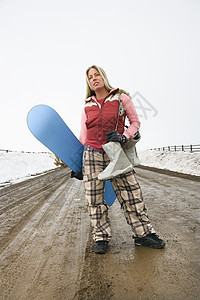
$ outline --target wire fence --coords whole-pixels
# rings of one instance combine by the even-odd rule
[[[42,153],[48,154],[51,152],[43,151],[37,151],[39,152],[31,151],[22,151],[24,150],[20,151],[21,150],[17,151],[18,150],[14,151],[16,150],[10,150],[0,149],[0,152],[7,152],[5,153],[13,152],[11,153],[15,152],[28,153],[37,153],[35,154]]]
[[[168,146],[156,148],[151,149],[151,150],[168,151],[179,151],[196,152],[200,152],[200,144],[196,145],[180,145]]]

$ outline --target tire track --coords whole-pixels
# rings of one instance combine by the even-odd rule
[[[84,254],[89,232],[89,220],[87,214],[86,206],[84,202],[84,192],[82,183],[76,180],[65,178],[63,183],[62,175],[63,171],[61,169],[60,174],[61,179],[54,181],[54,186],[58,187],[48,195],[46,195],[45,201],[36,209],[20,229],[16,227],[13,228],[13,235],[0,255],[1,261],[0,299],[60,299],[73,298],[78,287],[83,265]],[[35,201],[31,203],[35,208]],[[49,180],[48,175],[46,177],[47,183]]]
[[[140,183],[142,187],[145,203],[148,207],[148,213],[151,221],[157,232],[166,240],[167,244],[166,249],[161,250],[142,247],[135,247],[131,235],[131,230],[126,223],[123,213],[117,200],[110,209],[109,213],[112,227],[112,239],[109,245],[109,252],[105,255],[96,255],[93,251],[93,242],[91,237],[87,245],[84,269],[76,299],[81,300],[91,300],[95,299],[100,300],[131,300],[136,299],[145,300],[160,299],[167,300],[171,299],[176,300],[184,299],[191,300],[197,299],[200,292],[199,281],[200,276],[199,253],[199,247],[200,237],[198,228],[200,223],[198,202],[199,196],[200,183],[196,181],[165,175],[146,170],[141,170],[137,169],[137,174]]]
[[[36,183],[33,185],[29,186],[29,181],[22,184],[27,186],[26,196],[24,198],[24,190],[21,195],[21,190],[16,189],[14,184],[6,195],[6,191],[3,191],[4,195],[1,199],[0,222],[1,220],[0,241],[0,254],[12,240],[18,232],[20,232],[24,226],[28,223],[31,216],[37,212],[47,199],[49,195],[53,193],[56,189],[66,181],[69,174],[66,177],[66,171],[60,168],[59,172],[52,172],[49,174],[44,175],[37,179]],[[13,199],[13,203],[11,205],[10,203]],[[14,195],[14,200],[11,196]],[[17,197],[19,200],[15,201]],[[7,203],[9,200],[9,206]],[[12,191],[15,190],[15,193]]]

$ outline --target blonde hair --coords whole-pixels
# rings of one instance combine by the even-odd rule
[[[107,76],[104,70],[101,68],[95,65],[93,65],[87,69],[86,72],[86,100],[88,97],[92,97],[90,96],[95,95],[95,93],[91,88],[88,77],[88,73],[91,68],[95,68],[99,73],[103,79],[105,86],[106,90],[109,92],[113,89],[114,89],[110,84],[108,80]],[[129,93],[126,92],[126,91],[119,89],[121,90],[117,90],[119,91],[117,92],[124,93],[130,97]]]

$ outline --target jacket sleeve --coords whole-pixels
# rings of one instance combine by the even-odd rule
[[[139,130],[140,126],[140,121],[139,121],[137,113],[133,103],[132,99],[125,94],[121,94],[121,98],[123,101],[122,103],[123,105],[126,109],[126,114],[129,120],[130,126],[125,130],[123,134],[125,135],[127,139],[130,139],[134,137],[135,133]]]
[[[83,145],[85,144],[86,136],[86,132],[87,130],[85,122],[86,124],[86,115],[84,109],[81,116],[81,129],[80,133],[79,140]]]

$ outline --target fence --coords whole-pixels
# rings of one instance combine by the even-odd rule
[[[0,152],[7,152],[5,153],[13,152],[28,153],[36,153],[34,154],[43,153],[48,154],[51,152],[43,151],[36,152],[32,151],[25,151],[21,150],[23,151],[17,150],[19,151],[15,150],[17,151],[11,150],[0,149]]]
[[[175,146],[177,145],[173,146],[164,146],[166,147],[154,148],[150,150],[168,151],[183,151],[196,152],[200,152],[200,144],[196,145],[183,145]]]

